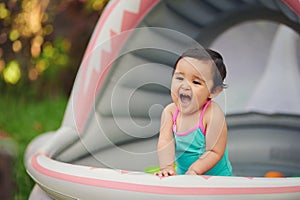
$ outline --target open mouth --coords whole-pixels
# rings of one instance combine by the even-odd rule
[[[186,94],[180,94],[180,99],[182,104],[189,104],[191,101],[191,96]]]

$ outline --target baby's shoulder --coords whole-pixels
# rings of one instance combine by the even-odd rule
[[[176,103],[171,103],[169,104],[165,107],[164,112],[167,114],[169,114],[173,116],[173,115],[175,112],[177,108],[175,104]]]
[[[222,109],[219,104],[213,101],[211,101],[211,102],[207,108],[206,113],[210,114],[211,113],[215,114],[224,115],[224,113]]]

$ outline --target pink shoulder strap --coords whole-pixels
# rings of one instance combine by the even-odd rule
[[[179,111],[177,107],[176,108],[176,109],[173,116],[173,125],[176,125],[176,121]]]
[[[199,127],[202,131],[205,136],[206,134],[206,133],[205,129],[203,125],[203,117],[205,112],[211,101],[212,100],[208,100],[204,106],[200,115],[199,126]]]

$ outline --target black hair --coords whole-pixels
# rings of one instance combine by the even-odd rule
[[[197,48],[193,48],[195,49],[189,49],[184,52],[177,60],[175,63],[173,71],[173,75],[175,71],[179,60],[185,57],[189,57],[194,58],[199,60],[208,61],[210,60],[214,62],[215,65],[218,70],[218,73],[214,73],[214,85],[212,89],[213,90],[220,86],[223,88],[224,88],[228,87],[223,82],[226,77],[227,71],[226,72],[226,67],[223,61],[221,54],[211,49]]]

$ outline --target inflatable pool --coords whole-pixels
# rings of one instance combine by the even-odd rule
[[[114,0],[109,3],[96,26],[77,75],[61,127],[56,131],[43,134],[35,139],[28,145],[25,157],[25,164],[28,173],[36,183],[29,199],[152,199],[300,199],[300,145],[300,107],[298,101],[300,97],[299,85],[300,77],[300,39],[300,2],[296,0],[272,1],[226,0],[222,1],[206,0],[191,0],[187,1],[173,0]],[[228,148],[235,176],[229,177],[183,175],[161,178],[144,172],[147,168],[158,165],[156,147],[162,108],[170,102],[169,91],[172,67],[177,57],[185,48],[202,46],[220,49],[228,60],[229,71],[228,82],[229,87],[217,100],[225,111],[229,129]],[[267,178],[263,175],[269,171],[277,171],[285,176],[282,178]],[[254,36],[261,32],[263,39],[255,41]],[[235,46],[234,41],[245,42],[245,46]]]

